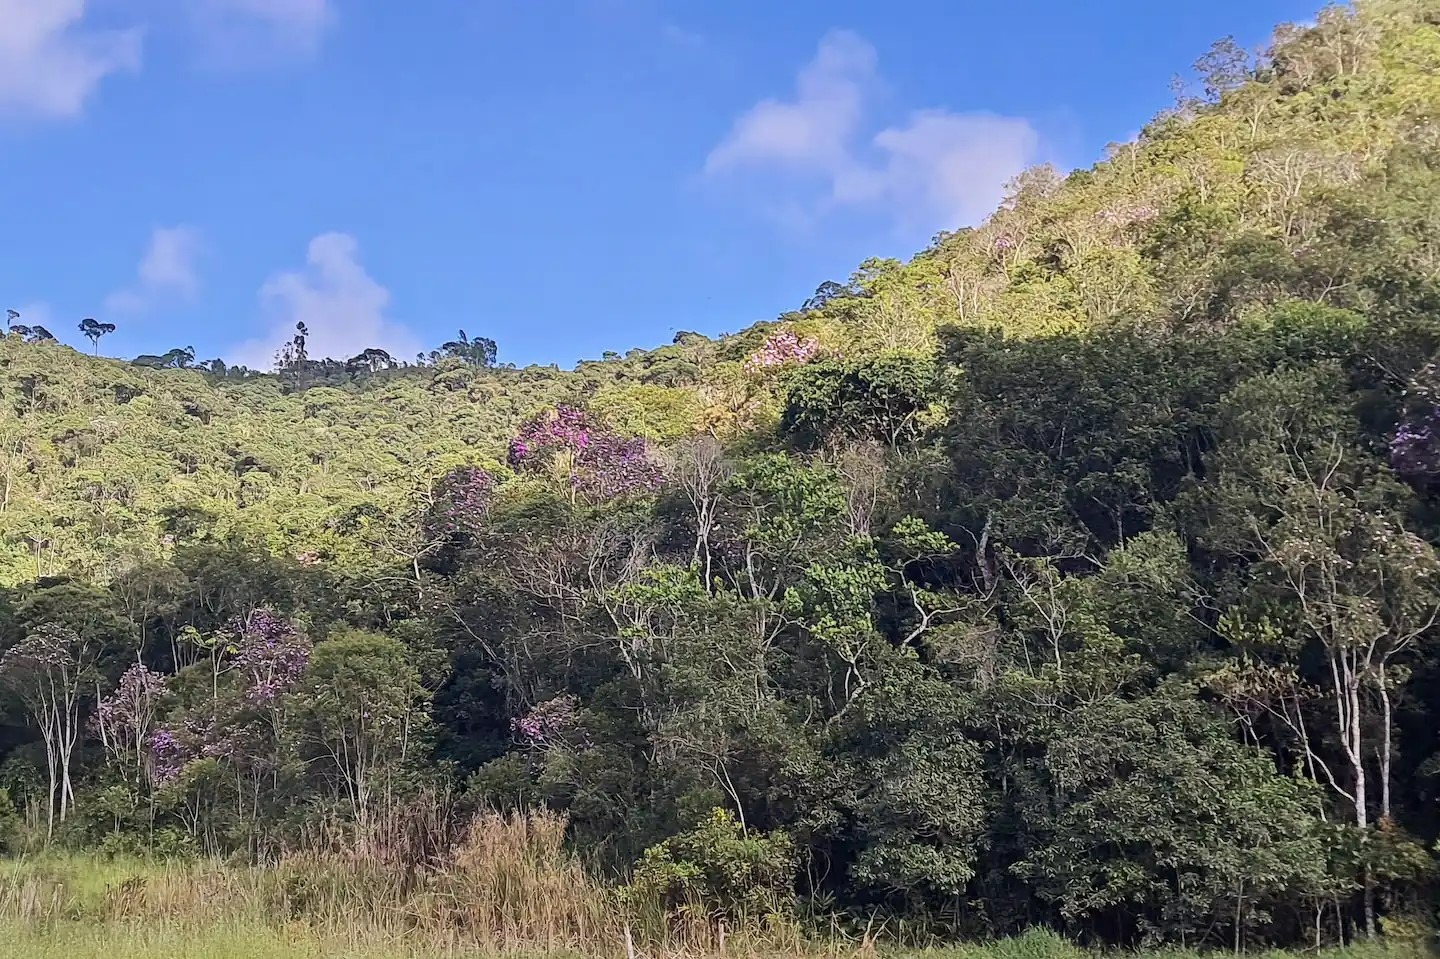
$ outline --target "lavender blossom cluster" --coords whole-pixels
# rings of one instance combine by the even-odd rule
[[[248,680],[247,699],[253,704],[263,706],[271,704],[300,680],[309,664],[310,648],[291,623],[268,610],[260,609],[250,614],[235,630],[238,637],[235,665]]]
[[[569,406],[561,406],[551,413],[536,417],[523,424],[510,445],[509,463],[518,470],[540,471],[555,463],[561,454],[569,454],[569,483],[576,492],[592,500],[606,500],[629,494],[653,491],[661,486],[662,474],[643,438],[622,436],[596,422],[585,412]]]
[[[1406,410],[1389,445],[1389,460],[1396,472],[1412,480],[1418,480],[1440,476],[1440,383],[1440,372],[1433,363],[1420,371],[1407,395]]]
[[[495,479],[489,471],[476,466],[466,466],[449,471],[435,482],[433,490],[433,504],[430,511],[429,521],[432,531],[444,535],[460,533],[473,534],[478,532],[488,512],[495,487]]]
[[[152,775],[155,781],[162,785],[174,784],[191,758],[191,752],[174,732],[165,728],[158,728],[150,733],[148,740],[148,750]]]
[[[154,702],[164,693],[167,683],[166,676],[150,669],[138,661],[123,674],[116,689],[97,704],[94,722],[111,739],[122,742],[133,739],[132,731],[143,736],[143,728],[154,711]]]

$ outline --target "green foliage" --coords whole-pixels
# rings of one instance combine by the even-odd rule
[[[23,820],[7,789],[0,788],[0,854],[12,855],[20,851],[23,835]]]
[[[655,905],[667,911],[694,913],[709,920],[725,919],[739,924],[772,924],[789,917],[794,907],[793,883],[797,864],[793,843],[784,833],[749,834],[732,815],[718,808],[692,829],[647,849],[637,864],[626,895],[629,902],[640,907]]]
[[[355,815],[363,820],[379,798],[388,799],[407,785],[395,778],[411,758],[426,730],[423,702],[428,698],[420,680],[420,674],[403,645],[392,637],[357,631],[338,634],[316,646],[306,674],[307,686],[300,699],[301,720],[317,761],[328,764],[341,783]]]
[[[1145,915],[1151,936],[1165,940],[1192,940],[1212,924],[1241,918],[1252,924],[1265,921],[1276,904],[1293,895],[1321,896],[1328,892],[1323,839],[1316,827],[1314,791],[1275,771],[1269,760],[1231,739],[1224,725],[1193,702],[1164,696],[1128,702],[1108,701],[1076,709],[1045,743],[1045,757],[1020,802],[1019,813],[1036,845],[1014,866],[1017,875],[1036,881],[1040,896],[1056,903],[1066,920],[1083,926],[1119,907]]]
[[[316,837],[371,837],[419,795],[461,789],[463,808],[564,809],[568,840],[600,869],[635,872],[628,894],[658,927],[781,926],[802,902],[823,919],[931,936],[1020,934],[994,948],[1015,955],[1071,954],[1045,927],[1097,945],[1249,948],[1344,942],[1404,925],[1434,895],[1435,775],[1440,759],[1440,486],[1429,458],[1440,445],[1440,142],[1434,133],[1440,50],[1429,0],[1368,0],[1281,31],[1259,57],[1222,43],[1200,64],[1196,90],[1089,171],[1029,170],[985,223],[942,236],[910,261],[872,260],[781,318],[714,341],[695,335],[562,370],[496,366],[493,342],[462,335],[411,365],[372,349],[344,361],[313,358],[300,328],[272,377],[195,360],[184,348],[122,364],[84,357],[29,329],[0,341],[0,649],[16,678],[52,678],[71,693],[57,706],[38,683],[0,703],[0,776],[32,821],[58,806],[57,840],[280,859]],[[156,677],[143,742],[117,745],[89,717],[137,661]],[[643,469],[644,496],[582,495],[571,480],[597,434]],[[541,470],[513,441],[525,421],[563,431]],[[82,683],[65,657],[36,671],[37,638],[59,635],[85,653]],[[431,864],[436,848],[417,840],[404,855]],[[588,467],[598,490],[624,477]]]
[[[936,399],[936,370],[929,357],[899,354],[886,354],[857,360],[830,360],[807,364],[790,375],[781,429],[809,448],[840,437],[877,440],[896,448],[921,436],[925,425],[924,416]]]

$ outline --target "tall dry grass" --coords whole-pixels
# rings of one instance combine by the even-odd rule
[[[854,952],[846,943],[819,950],[790,929],[732,930],[695,909],[678,917],[626,904],[616,888],[593,878],[565,845],[566,820],[554,813],[482,814],[460,825],[423,804],[359,827],[336,824],[316,828],[302,849],[265,865],[234,866],[208,860],[199,863],[123,861],[51,857],[0,865],[0,921],[35,931],[77,924],[199,932],[221,926],[301,930],[321,941],[354,943],[357,952],[388,943],[425,955],[516,955],[653,956]]]

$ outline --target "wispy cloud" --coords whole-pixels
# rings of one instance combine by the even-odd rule
[[[705,46],[706,42],[704,35],[673,21],[666,21],[661,24],[661,34],[666,41],[677,47],[688,50],[696,50]]]
[[[307,351],[312,358],[328,357],[347,358],[369,348],[382,348],[398,359],[411,358],[420,351],[420,343],[404,326],[389,318],[390,291],[369,275],[359,260],[359,246],[354,237],[343,233],[330,233],[315,237],[309,244],[305,269],[277,273],[268,280],[259,292],[269,332],[230,351],[232,361],[261,370],[271,367],[276,351],[294,335],[296,323],[304,323],[308,330]]]
[[[271,59],[276,55],[311,55],[318,50],[324,36],[337,20],[338,13],[333,0],[194,0],[191,11],[200,32],[207,60],[233,66]]]
[[[0,0],[0,109],[51,117],[77,116],[103,80],[115,74],[139,70],[143,37],[138,29],[115,30],[95,29],[86,24],[86,0]]]
[[[202,248],[200,233],[191,227],[181,225],[155,229],[138,267],[135,283],[107,296],[104,306],[107,313],[137,314],[146,312],[166,302],[192,298],[199,292],[200,286],[197,264]]]
[[[913,111],[902,124],[880,128],[866,122],[883,84],[874,47],[854,32],[837,30],[823,37],[814,58],[799,71],[793,97],[764,99],[740,115],[706,160],[705,173],[712,178],[761,177],[771,211],[790,222],[811,220],[837,208],[864,208],[884,212],[906,228],[950,228],[979,221],[1002,199],[1006,182],[1041,158],[1042,142],[1034,126],[1024,118],[933,109]]]

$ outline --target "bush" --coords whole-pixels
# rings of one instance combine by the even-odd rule
[[[773,925],[793,916],[795,904],[793,884],[797,863],[794,844],[785,833],[750,833],[729,813],[718,808],[693,829],[647,849],[638,863],[625,899],[636,909],[657,908],[672,916],[695,917],[697,913],[708,921],[728,920],[738,925]]]
[[[0,787],[0,854],[11,854],[19,851],[22,844],[23,832],[23,820],[11,798],[7,789]]]

